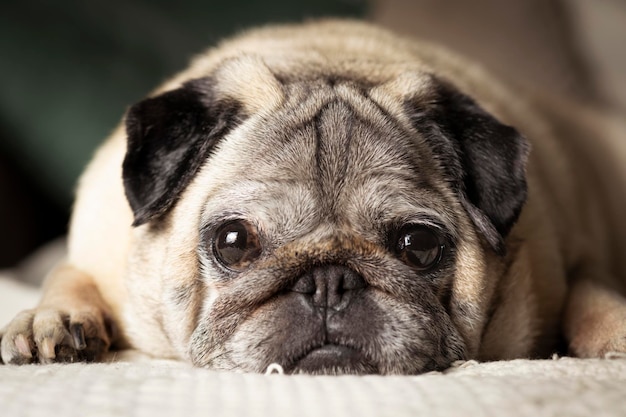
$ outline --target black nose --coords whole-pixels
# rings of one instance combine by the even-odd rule
[[[326,265],[314,268],[301,276],[292,288],[292,291],[306,295],[311,297],[313,304],[318,307],[326,307],[336,310],[340,310],[347,306],[349,299],[349,294],[353,294],[355,290],[361,289],[366,287],[366,283],[363,277],[348,267],[336,265]]]

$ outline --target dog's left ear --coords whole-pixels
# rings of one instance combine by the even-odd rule
[[[185,83],[182,87],[142,101],[132,106],[126,115],[127,151],[123,164],[123,181],[126,195],[134,215],[134,226],[138,226],[160,217],[172,207],[218,142],[223,137],[235,126],[241,117],[240,107],[237,102],[231,99],[217,99],[211,78],[202,78]]]
[[[442,165],[461,198],[461,202],[478,230],[498,254],[505,254],[504,240],[518,218],[527,197],[526,166],[530,147],[526,139],[515,129],[500,122],[482,108],[472,99],[459,91],[447,82],[434,78],[434,99],[425,107],[415,108],[416,104],[409,104],[410,117],[416,129],[425,135],[437,157],[444,161]]]

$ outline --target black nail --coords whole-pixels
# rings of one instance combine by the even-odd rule
[[[74,344],[76,349],[79,350],[85,349],[86,345],[84,331],[82,323],[74,323],[70,325],[70,332],[72,336]]]

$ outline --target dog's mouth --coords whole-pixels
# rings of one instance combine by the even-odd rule
[[[296,360],[287,372],[292,373],[323,374],[353,374],[376,373],[376,368],[361,351],[348,346],[328,343],[313,349],[304,354],[305,355]]]
[[[407,294],[401,295],[364,283],[355,271],[341,265],[320,265],[300,276],[296,276],[296,284],[281,291],[266,291],[263,298],[250,292],[246,286],[228,288],[213,303],[209,314],[194,331],[191,347],[191,358],[197,366],[253,372],[267,372],[277,368],[288,374],[342,375],[347,374],[416,374],[446,367],[453,361],[464,356],[465,348],[443,307],[428,288],[416,285],[414,291],[420,298],[413,301]],[[254,282],[270,282],[278,272],[271,270],[267,277],[259,272]],[[392,267],[377,272],[377,274],[398,274]],[[402,284],[392,290],[399,293]]]

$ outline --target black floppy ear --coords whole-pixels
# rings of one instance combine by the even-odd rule
[[[239,106],[231,100],[219,100],[213,95],[210,78],[192,80],[179,88],[139,102],[130,108],[126,117],[127,151],[123,164],[123,180],[126,196],[134,214],[134,226],[138,226],[160,217],[172,207],[217,143],[238,122]]]
[[[432,109],[413,113],[412,119],[419,131],[426,131],[428,140],[435,141],[433,148],[444,161],[445,168],[460,196],[463,205],[475,225],[496,252],[500,254],[505,254],[504,240],[518,218],[527,197],[526,164],[530,147],[526,139],[514,128],[501,123],[479,106],[475,101],[446,82],[435,79],[436,96]]]

